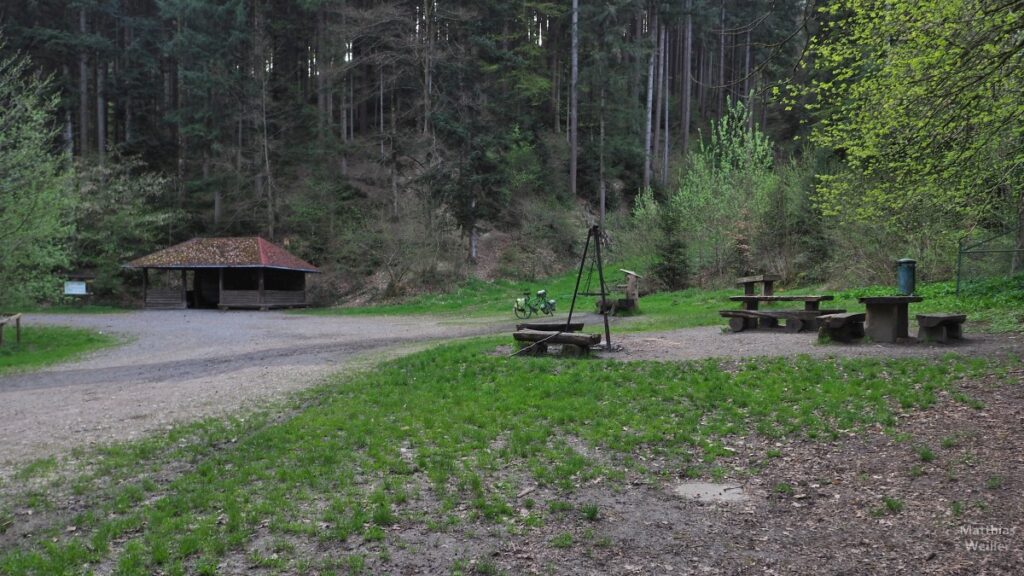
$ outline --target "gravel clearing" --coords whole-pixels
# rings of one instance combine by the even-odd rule
[[[105,315],[25,315],[25,325],[41,324],[80,327],[116,334],[128,340],[127,344],[95,353],[81,360],[28,373],[0,376],[0,478],[6,477],[18,465],[32,459],[59,455],[72,448],[134,439],[179,423],[257,405],[320,382],[326,375],[355,366],[359,359],[402,352],[434,340],[488,333],[505,326],[492,324],[455,324],[431,317],[301,316],[275,312],[187,311],[144,311]]]
[[[0,479],[9,475],[16,467],[31,459],[60,455],[74,448],[135,439],[182,422],[257,406],[319,382],[329,374],[359,366],[358,361],[409,352],[433,341],[468,336],[512,332],[513,319],[479,319],[456,322],[433,317],[305,316],[273,312],[145,311],[105,315],[26,315],[25,323],[83,327],[125,337],[127,344],[98,352],[80,360],[29,373],[0,376]],[[815,333],[753,332],[733,334],[717,326],[648,333],[612,335],[618,351],[597,356],[621,360],[681,361],[717,357],[741,358],[760,356],[869,356],[886,357],[960,355],[1021,358],[1024,353],[1024,336],[1017,334],[968,334],[966,340],[952,344],[889,344],[818,345]],[[581,314],[576,317],[595,327],[600,325],[600,315]]]

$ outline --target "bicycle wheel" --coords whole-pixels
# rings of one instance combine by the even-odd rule
[[[529,317],[529,313],[528,309],[522,307],[517,304],[513,306],[513,311],[516,318],[521,319],[525,319]]]

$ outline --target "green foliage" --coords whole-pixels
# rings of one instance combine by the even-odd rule
[[[685,228],[683,223],[684,217],[678,205],[673,203],[661,210],[657,224],[661,233],[659,241],[654,245],[658,260],[652,269],[653,274],[670,290],[680,290],[686,288],[690,278],[689,257],[684,232]]]
[[[74,216],[78,231],[71,245],[76,267],[92,270],[97,275],[92,287],[98,296],[104,298],[124,299],[127,276],[121,267],[128,261],[168,244],[181,224],[184,216],[180,211],[163,208],[170,187],[167,179],[144,170],[140,161],[135,158],[114,156],[102,164],[80,163],[77,170],[78,201],[75,208]]]
[[[32,75],[32,63],[24,57],[0,57],[0,303],[8,307],[22,305],[44,298],[57,297],[60,282],[53,272],[68,263],[66,241],[73,229],[69,214],[74,205],[74,196],[70,193],[67,156],[53,152],[53,143],[57,133],[52,124],[52,116],[58,105],[58,98],[52,94],[48,83]]]
[[[749,111],[738,101],[729,104],[727,115],[713,123],[709,140],[702,143],[687,159],[687,165],[678,187],[669,200],[669,204],[680,213],[679,223],[682,233],[689,236],[696,260],[702,268],[709,268],[718,276],[747,272],[754,264],[750,262],[750,242],[761,217],[767,211],[769,195],[777,183],[777,177],[772,171],[772,146],[765,135],[749,125]]]
[[[1024,52],[1020,48],[1019,36],[1023,17],[1016,3],[994,4],[969,0],[934,0],[915,2],[888,2],[881,0],[839,0],[822,7],[825,22],[811,49],[819,72],[812,89],[821,116],[813,134],[816,142],[840,153],[844,170],[821,178],[818,201],[825,214],[842,220],[867,222],[900,237],[945,244],[947,259],[951,245],[961,231],[998,222],[1015,222],[1024,202],[1024,160],[1021,86],[1024,82]]]

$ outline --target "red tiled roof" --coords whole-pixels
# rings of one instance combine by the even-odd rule
[[[196,238],[136,259],[127,264],[127,268],[155,268],[250,267],[262,267],[309,272],[320,272],[316,267],[291,254],[284,249],[259,237],[235,237],[231,238]]]

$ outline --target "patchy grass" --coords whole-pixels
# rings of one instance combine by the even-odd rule
[[[548,290],[549,296],[556,299],[559,313],[568,312],[576,277],[574,272],[539,281],[525,282],[471,280],[452,293],[420,295],[401,302],[356,308],[341,307],[299,310],[293,313],[319,315],[357,315],[374,314],[393,315],[424,314],[465,317],[506,316],[512,320],[512,302],[525,291]],[[975,284],[958,296],[953,281],[920,284],[917,293],[925,300],[912,305],[911,313],[944,312],[967,313],[969,320],[969,329],[997,332],[1024,331],[1024,275],[1010,279],[1001,278]],[[739,289],[723,290],[688,289],[681,291],[652,294],[641,298],[640,312],[619,326],[618,331],[648,331],[724,324],[718,310],[740,307],[727,298],[742,293]],[[895,295],[895,286],[875,286],[837,291],[814,286],[784,289],[777,294],[818,294],[833,295],[835,300],[821,304],[824,308],[863,311],[864,307],[856,300],[861,296]],[[577,311],[594,311],[595,297],[581,297],[577,301]],[[621,274],[615,265],[606,266],[606,277],[611,285],[620,283]],[[762,308],[792,308],[794,303],[780,303]],[[596,290],[597,277],[595,272],[590,291]]]
[[[97,304],[60,304],[58,305],[37,305],[19,308],[17,312],[37,314],[114,314],[130,312],[131,308]]]
[[[756,359],[723,367],[712,361],[686,363],[567,361],[549,358],[508,358],[486,355],[500,341],[485,339],[442,346],[387,363],[371,372],[336,377],[333,383],[303,395],[305,409],[181,427],[164,436],[108,447],[98,454],[78,454],[89,470],[66,475],[67,489],[81,498],[73,518],[54,518],[51,526],[34,529],[32,540],[7,541],[0,555],[0,574],[78,573],[106,562],[116,574],[175,574],[212,572],[228,554],[240,554],[288,571],[309,560],[283,546],[271,553],[253,548],[257,532],[285,542],[293,540],[374,542],[386,538],[390,526],[415,524],[440,531],[465,522],[513,524],[526,531],[573,509],[571,493],[598,476],[617,483],[631,470],[646,473],[637,455],[657,456],[708,475],[731,437],[753,434],[776,438],[834,439],[864,427],[895,424],[898,414],[927,408],[962,375],[991,368],[981,360],[868,360]],[[535,483],[556,497],[536,503],[527,520],[515,514],[516,494]],[[22,477],[58,476],[49,462],[28,466]],[[573,448],[579,442],[599,448],[608,459],[597,463]],[[17,500],[40,509],[38,517],[54,513],[42,494],[37,501]],[[353,553],[349,569],[364,570],[365,558]],[[584,504],[577,513],[597,520],[598,509]],[[551,544],[573,546],[571,535]]]
[[[34,369],[53,364],[70,360],[93,351],[118,344],[119,339],[111,335],[104,334],[90,330],[64,327],[22,326],[22,342],[16,344],[14,326],[5,327],[4,343],[0,350],[0,374],[17,371]]]

